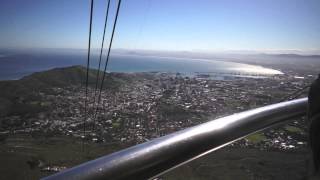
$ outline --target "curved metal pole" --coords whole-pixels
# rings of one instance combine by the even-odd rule
[[[66,179],[88,180],[105,179],[146,179],[155,177],[183,164],[200,157],[235,141],[247,135],[296,117],[301,116],[306,113],[307,107],[307,98],[300,99],[284,102],[250,110],[214,120],[180,131],[116,152],[85,163],[45,178],[45,180]]]

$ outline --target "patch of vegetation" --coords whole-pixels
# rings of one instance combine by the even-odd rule
[[[262,133],[254,133],[256,134],[252,134],[246,137],[245,140],[246,138],[249,142],[254,143],[258,143],[266,139],[266,136]]]
[[[301,133],[303,130],[300,128],[293,126],[287,125],[286,127],[285,125],[285,130],[286,130],[293,133]]]
[[[113,122],[112,125],[112,126],[114,129],[118,129],[121,125],[121,124],[117,122]]]
[[[82,149],[82,143],[80,139],[62,136],[56,136],[44,139],[42,138],[32,138],[27,135],[16,135],[14,136],[9,136],[6,140],[0,147],[0,159],[7,165],[0,166],[1,179],[39,179],[50,174],[41,171],[41,168],[48,166],[60,166],[71,167],[76,165],[127,147],[119,144],[101,144],[86,142],[85,145],[84,152]],[[30,162],[41,162],[41,164],[37,164],[33,167],[30,166]]]
[[[169,119],[177,121],[183,121],[191,117],[192,117],[193,113],[186,110],[179,106],[178,106],[164,102],[161,102],[158,107],[158,111],[161,115],[161,116],[166,118]]]

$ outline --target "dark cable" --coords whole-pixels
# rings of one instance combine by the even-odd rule
[[[302,88],[297,90],[292,93],[290,93],[290,94],[279,101],[280,102],[296,98],[300,96],[302,94],[303,94],[306,89],[310,87],[310,85],[307,85]]]
[[[94,93],[94,101],[93,105],[95,105],[96,95],[97,90],[98,86],[98,82],[100,73],[100,68],[101,64],[102,54],[104,46],[104,43],[106,28],[108,20],[109,9],[110,1],[111,0],[108,0],[106,14],[104,28],[103,34],[101,47],[99,59],[98,70],[96,79],[96,83]]]
[[[82,140],[82,149],[84,152],[84,140],[86,133],[86,122],[88,114],[87,111],[87,106],[88,88],[88,83],[90,60],[90,56],[91,42],[91,38],[92,20],[93,8],[94,0],[91,0],[90,18],[89,34],[88,49],[87,63],[86,76],[86,80],[85,97],[85,117],[83,121],[83,136],[84,136]]]
[[[95,127],[95,121],[98,109],[101,99],[101,93],[103,86],[105,78],[107,68],[110,55],[110,51],[112,47],[112,44],[115,30],[117,22],[119,11],[121,4],[121,0],[119,0],[118,3],[115,19],[112,32],[107,54],[106,61],[105,65],[102,79],[99,91],[98,102],[96,103],[98,103],[96,107],[96,110],[94,115],[94,119],[93,123]]]
[[[304,91],[299,92],[301,93],[295,94],[295,96],[291,96],[290,99],[295,99],[300,96],[304,93],[306,92]]]

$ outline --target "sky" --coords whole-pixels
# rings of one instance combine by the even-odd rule
[[[320,0],[315,0],[122,0],[114,41],[113,48],[130,49],[178,51],[213,52],[222,51],[256,51],[260,52],[285,51],[320,52]],[[0,0],[0,48],[64,48],[83,49],[87,48],[89,27],[90,0]],[[94,0],[94,10],[92,36],[92,48],[99,48],[101,44],[107,0]],[[108,22],[107,37],[105,43],[108,44],[116,10],[117,0],[111,0],[110,13]]]

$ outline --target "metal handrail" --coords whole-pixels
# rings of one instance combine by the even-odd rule
[[[264,129],[276,124],[284,122],[290,119],[304,115],[307,109],[307,97],[299,99],[270,105],[242,112],[214,120],[192,127],[134,146],[88,162],[84,163],[72,168],[44,178],[45,180],[68,179],[86,180],[106,179],[149,179],[157,176],[218,149],[227,145],[250,134]]]

